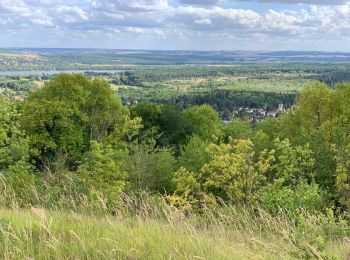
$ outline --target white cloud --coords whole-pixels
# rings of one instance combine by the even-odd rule
[[[298,3],[306,4],[325,5],[338,5],[347,3],[350,0],[239,0],[242,1],[249,1],[254,2],[252,1],[263,3],[271,3],[290,4],[300,4]]]
[[[161,47],[162,42],[168,46],[178,46],[189,47],[192,41],[193,47],[207,46],[204,40],[213,42],[207,45],[220,48],[231,45],[231,48],[252,47],[259,43],[268,47],[267,42],[278,42],[298,44],[302,47],[308,42],[319,43],[323,41],[332,44],[339,39],[339,46],[350,45],[350,3],[335,5],[325,5],[295,6],[289,10],[284,11],[273,9],[266,11],[222,7],[203,7],[187,5],[176,6],[165,0],[56,0],[0,0],[0,29],[4,32],[11,32],[12,37],[0,43],[5,45],[18,45],[16,38],[23,46],[27,38],[36,37],[38,44],[46,43],[45,37],[50,37],[50,41],[74,43],[81,41],[84,45],[87,39],[94,39],[95,47],[105,47],[104,38],[100,35],[107,35],[112,43],[113,35],[121,41],[131,40],[138,35],[145,41]],[[218,4],[220,0],[180,0],[184,3],[195,4]],[[288,2],[281,0],[263,0],[265,1]],[[138,43],[141,49],[144,43],[140,40]],[[322,3],[322,0],[305,2]],[[119,47],[129,47],[127,42]],[[241,47],[232,44],[241,43]]]
[[[268,3],[290,4],[309,4],[320,5],[340,5],[349,2],[349,0],[238,0],[236,1],[247,2]],[[198,5],[205,5],[209,6],[214,5],[218,5],[224,3],[236,2],[234,1],[236,0],[178,0],[178,2],[183,4]]]
[[[97,5],[98,5],[103,9],[111,11],[132,11],[147,12],[163,10],[167,8],[168,8],[168,1],[166,0],[99,0],[101,1],[96,1]]]
[[[62,19],[65,23],[74,23],[80,21],[85,21],[89,20],[88,13],[82,9],[74,6],[70,6],[62,5],[63,6],[59,6],[55,11],[57,12],[57,14],[56,18]]]
[[[224,2],[224,0],[179,0],[179,2],[183,4],[198,5],[217,5]]]
[[[208,25],[212,24],[212,23],[211,19],[207,18],[203,18],[205,19],[197,19],[192,22],[195,24]]]

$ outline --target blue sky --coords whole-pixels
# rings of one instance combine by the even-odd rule
[[[350,51],[350,2],[341,0],[204,0],[21,0],[0,0],[0,47],[65,47],[88,48],[145,49],[161,49],[166,50],[179,49],[202,50],[309,50]]]

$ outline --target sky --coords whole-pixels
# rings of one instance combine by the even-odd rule
[[[332,51],[350,51],[350,3],[345,0],[0,0],[0,47],[40,47],[63,48],[98,48],[121,49],[178,50],[309,50]]]

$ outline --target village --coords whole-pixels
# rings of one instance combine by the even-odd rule
[[[32,54],[19,54],[5,53],[1,53],[0,51],[0,67],[7,68],[17,66],[30,65],[34,65],[43,60],[44,58],[38,55]]]
[[[229,120],[225,119],[223,123],[227,124],[233,120],[233,119],[238,118],[242,119],[255,123],[267,118],[275,118],[279,116],[286,109],[283,103],[279,104],[279,105],[277,110],[269,110],[266,106],[263,108],[257,108],[241,107],[236,110],[232,111],[231,115]]]

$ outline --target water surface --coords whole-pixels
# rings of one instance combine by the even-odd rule
[[[124,70],[30,70],[20,71],[10,70],[6,70],[4,71],[0,71],[0,76],[12,76],[16,75],[23,76],[40,75],[38,76],[45,75],[55,75],[61,73],[77,74],[82,73],[118,73],[126,71]]]

